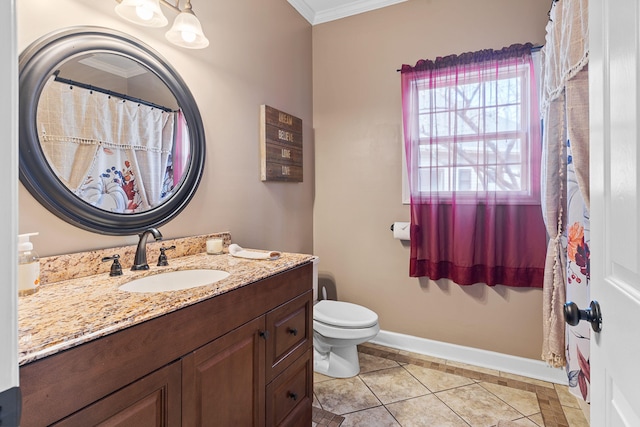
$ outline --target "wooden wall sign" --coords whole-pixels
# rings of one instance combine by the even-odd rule
[[[302,152],[302,120],[289,114],[263,104],[260,113],[261,181],[303,182]]]

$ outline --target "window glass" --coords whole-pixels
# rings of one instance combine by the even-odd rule
[[[523,172],[530,170],[527,166],[531,158],[527,141],[528,111],[525,96],[529,71],[525,65],[515,70],[500,71],[487,81],[488,74],[483,76],[483,82],[479,82],[473,73],[451,81],[439,77],[436,84],[430,87],[425,84],[419,85],[418,101],[419,151],[419,184],[422,191],[462,192],[477,191],[513,192],[529,193],[529,179],[523,179]]]

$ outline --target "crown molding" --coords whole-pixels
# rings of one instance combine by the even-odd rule
[[[310,23],[313,25],[316,13],[309,5],[305,0],[287,0],[298,12],[302,16]]]
[[[316,10],[309,4],[310,0],[287,0],[308,22],[314,25],[332,21],[396,4],[407,1],[408,0],[356,0],[347,2],[344,4],[336,7],[320,10]]]

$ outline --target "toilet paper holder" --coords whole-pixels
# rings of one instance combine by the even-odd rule
[[[411,222],[399,222],[397,221],[391,224],[390,229],[392,231],[394,239],[398,239],[400,240],[407,241],[411,240],[410,232],[411,232]]]
[[[394,231],[394,229],[395,223],[392,223],[390,227],[390,231]]]

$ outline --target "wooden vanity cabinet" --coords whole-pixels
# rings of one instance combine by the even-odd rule
[[[312,291],[308,291],[184,357],[182,361],[183,426],[310,426],[313,390],[312,341]]]
[[[312,361],[312,265],[308,263],[207,300],[20,367],[20,381],[23,398],[22,427],[51,425],[62,426],[181,426],[310,426],[313,378]]]

